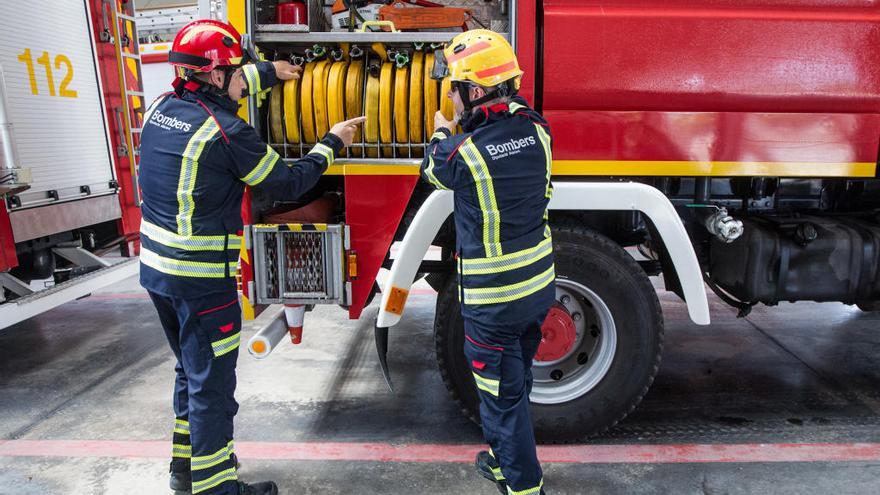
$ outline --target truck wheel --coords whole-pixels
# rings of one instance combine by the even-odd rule
[[[866,312],[875,312],[880,311],[880,301],[862,301],[855,304],[861,311]]]
[[[557,304],[551,310],[542,330],[544,337],[533,365],[532,413],[538,440],[542,442],[572,442],[603,432],[625,417],[643,398],[658,371],[662,351],[663,323],[661,308],[655,291],[644,271],[621,247],[601,234],[585,227],[553,228]],[[434,329],[436,355],[443,381],[465,415],[479,423],[479,399],[463,350],[464,333],[455,277],[450,277],[438,298]]]

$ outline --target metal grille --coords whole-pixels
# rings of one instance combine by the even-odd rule
[[[324,257],[325,246],[323,232],[288,232],[282,234],[285,274],[285,297],[296,297],[297,294],[322,293],[326,292]]]
[[[273,232],[265,232],[265,256],[262,258],[265,260],[263,273],[265,273],[266,279],[265,287],[267,296],[274,299],[279,298],[280,279],[278,265],[279,258],[278,253],[278,234]]]
[[[344,256],[348,243],[347,228],[342,225],[318,225],[288,224],[284,225],[258,225],[252,227],[256,297],[257,304],[288,303],[307,304],[326,303],[347,304],[350,285],[346,282]]]

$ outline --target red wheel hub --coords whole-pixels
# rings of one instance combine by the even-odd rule
[[[536,361],[548,362],[555,361],[565,356],[572,348],[576,341],[577,335],[574,322],[568,311],[562,306],[557,304],[550,309],[541,329],[542,333],[542,339],[535,357]]]

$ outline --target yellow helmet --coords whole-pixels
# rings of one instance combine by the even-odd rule
[[[449,76],[452,81],[471,82],[484,87],[493,87],[510,80],[513,90],[519,89],[519,78],[523,73],[519,66],[516,56],[512,47],[504,37],[497,33],[486,29],[478,29],[463,32],[455,37],[443,51],[443,57],[435,57],[441,59],[435,71],[437,77]]]

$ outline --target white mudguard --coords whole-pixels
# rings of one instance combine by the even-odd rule
[[[667,249],[680,281],[687,305],[689,315],[693,322],[700,325],[708,325],[710,321],[708,302],[698,261],[689,238],[680,218],[668,198],[655,188],[641,183],[594,183],[560,182],[554,184],[553,196],[548,209],[590,211],[631,210],[640,211],[653,222]],[[403,311],[403,302],[412,284],[420,264],[440,227],[453,211],[453,193],[449,191],[437,191],[431,194],[417,213],[403,240],[399,253],[392,266],[391,272],[382,289],[382,300],[376,326],[385,328],[393,326],[399,322]]]

